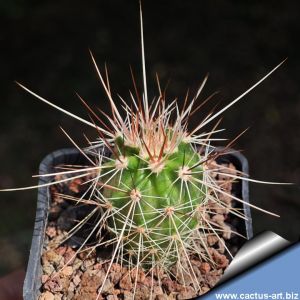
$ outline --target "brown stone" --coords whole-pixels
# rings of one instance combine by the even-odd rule
[[[63,286],[60,277],[56,275],[56,276],[48,280],[44,285],[44,289],[49,291],[53,293],[59,292],[63,290]]]
[[[61,272],[62,275],[67,276],[71,276],[73,274],[73,270],[72,266],[67,266],[63,268]]]
[[[43,265],[47,265],[51,264],[55,267],[59,267],[58,266],[63,264],[63,257],[55,252],[55,251],[50,249],[50,250],[47,251],[43,253],[42,257],[42,261]]]
[[[51,226],[50,226],[48,227],[47,227],[45,232],[48,237],[51,238],[55,237],[57,234],[56,228]]]
[[[200,269],[201,273],[206,274],[211,270],[210,264],[206,262],[205,262],[201,264]]]
[[[119,284],[122,289],[130,291],[133,287],[133,283],[131,279],[131,277],[129,273],[129,271],[127,271],[123,276],[121,279]]]
[[[47,291],[43,293],[42,293],[39,298],[39,300],[54,300],[54,296],[51,292]]]

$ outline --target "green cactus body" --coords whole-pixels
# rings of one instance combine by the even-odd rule
[[[183,243],[187,243],[192,233],[199,224],[199,218],[197,214],[197,208],[204,202],[207,186],[192,182],[192,178],[203,180],[203,170],[202,165],[197,165],[201,159],[200,155],[194,150],[192,144],[181,142],[173,153],[162,157],[155,172],[149,168],[149,158],[143,158],[139,156],[139,149],[125,146],[120,138],[115,141],[116,149],[120,154],[119,158],[115,157],[104,165],[112,172],[114,168],[119,170],[118,175],[111,177],[106,175],[103,180],[109,188],[104,186],[102,193],[106,199],[117,212],[118,217],[110,218],[109,223],[112,232],[118,236],[123,233],[123,245],[125,252],[135,257],[142,254],[143,266],[147,265],[149,253],[156,254],[156,259],[164,259],[170,262],[174,262]],[[196,166],[191,170],[187,169]]]

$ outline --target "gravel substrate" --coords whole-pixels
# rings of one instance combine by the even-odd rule
[[[66,232],[73,228],[77,221],[83,219],[89,212],[92,205],[76,204],[72,201],[64,199],[60,194],[65,194],[77,197],[81,195],[85,187],[81,183],[86,179],[76,179],[71,182],[61,184],[51,187],[51,201],[49,211],[48,224],[46,228],[43,252],[41,260],[43,274],[41,279],[42,285],[39,300],[58,300],[62,299],[85,300],[93,300],[100,299],[115,300],[120,299],[129,300],[133,299],[133,290],[136,283],[135,300],[154,299],[160,300],[169,299],[190,299],[207,292],[217,283],[231,259],[224,245],[232,252],[233,256],[244,241],[235,232],[244,233],[239,227],[243,222],[238,218],[229,213],[229,207],[237,207],[241,206],[229,196],[219,195],[219,199],[228,206],[227,208],[212,202],[208,202],[208,212],[205,217],[221,228],[220,239],[214,234],[210,232],[205,238],[213,262],[203,261],[197,256],[190,257],[193,268],[201,288],[195,287],[189,276],[172,278],[161,270],[156,270],[153,276],[140,268],[138,269],[137,280],[135,284],[136,270],[129,271],[127,267],[114,263],[106,280],[100,296],[98,292],[103,283],[110,260],[111,249],[94,249],[90,250],[93,243],[93,237],[80,249],[81,245],[93,224],[94,220],[90,220],[70,239],[65,241]],[[240,187],[240,182],[234,183],[226,176],[214,175],[219,184],[226,192],[237,195]],[[236,175],[236,170],[232,163],[219,165],[215,162],[211,162],[210,168],[222,168],[226,167],[226,171]],[[175,265],[171,273],[176,274]]]

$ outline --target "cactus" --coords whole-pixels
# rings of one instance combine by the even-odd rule
[[[106,92],[112,108],[112,117],[105,115],[113,130],[108,127],[96,127],[99,134],[99,141],[92,143],[86,151],[98,158],[96,165],[97,172],[94,176],[93,195],[102,206],[102,215],[99,221],[100,228],[110,232],[110,237],[107,241],[101,236],[98,245],[115,245],[104,283],[114,262],[128,266],[130,270],[143,269],[153,273],[156,268],[161,268],[171,276],[184,278],[187,273],[197,291],[202,291],[191,262],[191,257],[196,255],[202,260],[212,260],[206,241],[206,232],[212,232],[224,243],[218,234],[223,231],[206,217],[204,213],[209,212],[208,202],[225,207],[232,213],[244,218],[242,212],[228,206],[219,199],[218,194],[229,196],[218,184],[213,175],[217,170],[208,166],[212,161],[230,147],[235,140],[231,141],[221,152],[215,152],[211,142],[218,139],[212,138],[212,135],[221,131],[216,129],[218,122],[211,131],[204,132],[203,127],[216,118],[225,110],[241,98],[239,97],[215,114],[210,114],[193,130],[187,131],[189,116],[197,110],[193,106],[207,79],[205,78],[192,101],[180,110],[176,101],[167,105],[159,84],[160,96],[149,105],[146,92],[141,100],[137,92],[136,99],[132,96],[133,108],[123,101],[123,106],[126,116],[123,118],[111,96],[108,78],[103,78],[92,55],[92,58],[97,72]],[[232,174],[224,168],[219,174],[224,175],[233,180],[244,180],[260,182],[240,174]],[[175,263],[182,274],[175,274],[170,270]],[[277,215],[250,204],[249,205],[272,215]],[[108,148],[112,155],[107,155],[102,148]],[[232,198],[243,203],[243,200],[233,196]],[[138,275],[135,275],[135,289],[137,284]],[[90,107],[83,101],[90,111],[94,114]],[[99,291],[100,296],[104,282]],[[231,256],[225,244],[223,245]]]
[[[101,203],[103,211],[100,223],[110,234],[110,239],[101,245],[114,243],[114,250],[110,266],[115,262],[128,265],[132,268],[140,268],[153,271],[154,266],[166,270],[176,263],[182,265],[185,260],[188,268],[183,268],[182,272],[190,273],[195,286],[199,285],[191,265],[190,255],[198,255],[204,259],[208,259],[207,246],[199,230],[209,229],[210,223],[203,215],[208,199],[220,203],[213,192],[217,185],[206,166],[207,161],[216,157],[216,153],[212,153],[209,145],[212,139],[211,135],[214,131],[197,135],[193,135],[186,130],[188,117],[192,113],[193,102],[180,112],[176,102],[166,106],[162,93],[157,101],[148,107],[146,101],[136,104],[136,110],[131,109],[124,101],[125,110],[127,115],[124,120],[112,101],[113,118],[108,117],[115,130],[111,138],[107,138],[99,131],[100,141],[91,147],[87,151],[99,157],[97,164],[98,168],[93,180],[95,188],[93,194],[96,199]],[[102,147],[110,148],[111,156],[105,155]],[[175,123],[171,123],[170,118],[175,110]]]
[[[163,112],[158,118],[147,122],[143,120],[132,120],[137,124],[142,124],[131,133],[127,133],[131,136],[116,137],[113,158],[102,166],[107,169],[107,173],[112,173],[117,169],[118,173],[111,178],[109,174],[103,177],[105,184],[102,191],[106,203],[113,211],[118,211],[109,222],[111,232],[119,237],[123,235],[127,238],[123,240],[125,253],[134,256],[136,260],[139,254],[143,252],[143,266],[152,262],[146,258],[153,254],[160,260],[164,259],[166,264],[176,261],[178,255],[176,251],[179,239],[184,244],[188,244],[192,234],[199,226],[199,218],[197,212],[207,200],[206,194],[207,186],[202,183],[204,170],[201,164],[201,157],[196,148],[185,139],[186,135],[181,126],[166,130],[160,125],[166,122],[167,113]],[[131,221],[126,219],[127,215]]]

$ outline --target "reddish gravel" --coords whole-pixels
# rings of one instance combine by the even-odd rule
[[[105,258],[93,249],[87,256],[86,252],[76,253],[78,245],[67,243],[61,244],[73,220],[66,212],[71,212],[74,207],[74,203],[65,200],[56,193],[62,193],[75,196],[82,191],[81,179],[77,179],[67,184],[61,184],[51,188],[52,202],[50,203],[49,220],[46,230],[44,247],[41,261],[43,270],[40,300],[97,300],[99,287],[102,286],[109,263],[109,251]],[[199,257],[190,257],[194,272],[198,279],[201,290],[194,286],[189,276],[184,276],[185,286],[182,277],[171,279],[162,270],[159,277],[160,283],[156,273],[153,277],[140,269],[137,278],[135,300],[145,300],[150,298],[159,300],[176,299],[189,299],[209,291],[219,280],[230,261],[225,249],[224,243],[231,248],[232,253],[236,252],[238,245],[230,245],[230,240],[234,235],[232,231],[233,225],[226,223],[231,220],[227,209],[209,201],[208,205],[213,213],[205,213],[208,219],[225,231],[221,233],[221,240],[215,235],[210,233],[206,238],[209,251],[214,262],[201,261]],[[118,264],[113,264],[110,272],[103,287],[102,292],[98,299],[116,300],[118,299],[133,300],[133,291],[135,283],[135,272],[129,273],[127,268]],[[215,176],[219,183],[228,193],[232,192],[233,183],[227,176]],[[222,196],[222,201],[230,207],[235,205],[230,196]],[[226,165],[234,175],[236,170],[232,164]],[[212,162],[211,167],[216,169],[216,163]],[[172,270],[176,273],[175,266]]]

